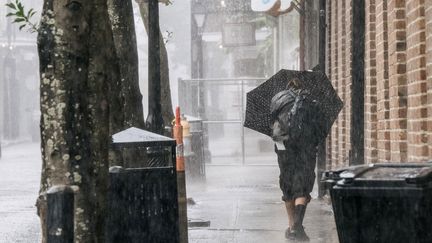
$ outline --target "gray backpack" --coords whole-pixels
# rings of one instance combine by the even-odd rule
[[[272,99],[270,107],[271,114],[272,134],[272,140],[280,142],[290,142],[298,144],[299,146],[306,145],[311,145],[316,146],[323,138],[323,127],[321,115],[317,102],[309,98],[309,93],[302,90],[293,91],[295,90],[288,89],[277,93]]]

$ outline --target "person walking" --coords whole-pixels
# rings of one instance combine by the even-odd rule
[[[271,113],[272,138],[275,143],[275,151],[277,155],[280,172],[279,181],[281,190],[283,194],[282,199],[285,203],[286,210],[288,215],[288,228],[285,233],[286,239],[301,241],[309,241],[309,238],[304,229],[303,222],[307,205],[311,200],[310,192],[313,188],[315,177],[316,152],[318,143],[324,139],[325,135],[319,109],[316,101],[311,99],[308,92],[302,88],[298,79],[291,79],[287,85],[287,89],[276,94],[272,99],[270,107]]]

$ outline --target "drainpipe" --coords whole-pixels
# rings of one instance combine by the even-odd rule
[[[319,58],[319,66],[321,72],[325,73],[325,69],[326,47],[325,49],[326,43],[326,0],[319,0]],[[317,178],[318,190],[318,197],[321,198],[323,197],[325,193],[324,187],[320,182],[322,177],[322,173],[326,170],[326,141],[324,141],[318,145],[317,160],[317,170],[318,174]]]

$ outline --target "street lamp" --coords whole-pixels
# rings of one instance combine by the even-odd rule
[[[197,62],[197,78],[199,79],[198,88],[198,93],[199,97],[198,102],[198,113],[201,119],[204,119],[205,114],[204,103],[204,93],[202,79],[204,78],[203,71],[203,35],[206,18],[206,10],[204,6],[200,2],[196,2],[193,6],[193,15],[197,29],[197,43],[196,41],[197,49],[197,56],[196,54]]]
[[[207,10],[203,4],[198,1],[194,1],[192,5],[192,13],[196,28],[195,42],[196,50],[196,55],[193,55],[196,67],[196,72],[193,72],[193,76],[195,73],[198,80],[198,115],[203,122],[203,139],[204,155],[204,160],[209,163],[211,159],[211,154],[208,148],[208,130],[207,126],[203,121],[206,121],[205,102],[205,93],[203,80],[204,76],[204,70],[203,63],[204,65],[203,56],[203,36],[207,14]]]
[[[196,24],[198,28],[198,34],[201,35],[202,35],[202,31],[205,23],[206,18],[206,14],[204,13],[194,13],[194,19]],[[202,6],[201,4],[198,5]]]
[[[204,29],[206,18],[206,10],[202,4],[203,3],[197,2],[196,2],[194,6],[194,10],[193,15],[197,29],[198,41],[197,55],[198,61],[198,78],[201,79],[203,78],[203,66],[202,68],[203,62],[203,52],[202,54],[203,49],[202,44],[202,40]]]

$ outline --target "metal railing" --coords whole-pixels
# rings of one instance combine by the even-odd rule
[[[212,127],[220,133],[223,133],[223,130],[214,127],[219,127],[235,125],[236,129],[232,130],[235,133],[240,130],[241,148],[241,160],[244,165],[246,160],[245,135],[245,128],[243,127],[246,105],[246,93],[253,89],[266,80],[265,78],[219,78],[217,79],[179,79],[178,86],[179,104],[184,114],[201,118],[206,126],[204,130],[204,146],[208,147],[210,131]],[[215,151],[209,151],[213,154]],[[219,134],[214,135],[219,137]]]

